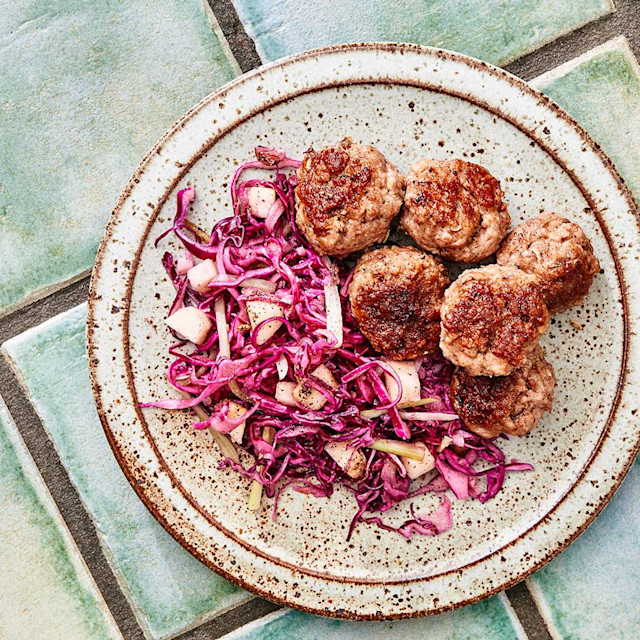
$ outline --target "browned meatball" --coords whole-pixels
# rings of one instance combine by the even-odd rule
[[[348,137],[333,147],[327,147],[317,152],[312,150],[306,153],[297,174],[299,183],[295,191],[297,225],[313,247],[322,255],[343,257],[353,252],[365,249],[375,243],[386,240],[391,221],[398,213],[402,204],[404,181],[402,174],[377,150],[370,146],[354,144]]]
[[[441,310],[442,328],[440,345],[445,357],[455,364],[466,368],[469,375],[505,376],[523,364],[528,354],[537,346],[539,336],[547,330],[549,322],[549,314],[537,285],[537,278],[516,268],[492,265],[466,271],[447,289]]]
[[[506,234],[510,223],[510,217],[505,204],[502,200],[503,193],[498,182],[484,167],[457,159],[443,161],[422,159],[412,166],[406,178],[407,185],[401,222],[402,227],[422,248],[454,261],[475,262],[482,260],[495,253]]]
[[[366,253],[357,263],[349,291],[352,312],[364,334],[376,350],[395,360],[411,359],[437,350],[440,333],[440,307],[445,290],[450,282],[444,267],[431,256],[415,248],[391,246]]]
[[[544,213],[537,217],[526,221],[514,228],[503,243],[497,255],[497,262],[502,265],[512,265],[537,276],[547,307],[551,313],[563,311],[582,302],[600,268],[599,262],[594,255],[591,243],[580,226],[554,213]]]
[[[523,436],[532,430],[545,412],[551,410],[555,383],[555,377],[552,366],[546,362],[542,348],[538,345],[531,353],[520,368],[505,377],[470,376],[463,368],[457,367],[454,372],[451,383],[451,397],[454,408],[467,429],[483,437],[494,437],[501,433],[518,436]]]

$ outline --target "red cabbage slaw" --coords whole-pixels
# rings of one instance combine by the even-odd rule
[[[186,218],[196,190],[191,186],[178,193],[174,224],[156,240],[156,245],[171,231],[182,242],[184,255],[177,258],[167,251],[161,260],[176,291],[168,316],[185,307],[196,307],[210,320],[211,328],[200,344],[193,344],[172,330],[176,342],[168,348],[174,359],[166,371],[169,383],[184,395],[183,399],[165,399],[140,405],[175,410],[193,409],[199,418],[192,427],[210,430],[225,456],[219,467],[229,466],[252,482],[248,508],[259,508],[262,491],[272,499],[275,520],[279,495],[287,488],[318,497],[330,497],[337,482],[353,493],[357,506],[346,538],[350,539],[357,522],[369,523],[405,536],[439,534],[452,527],[451,504],[445,492],[450,489],[458,500],[475,499],[485,502],[500,492],[507,472],[530,470],[532,465],[507,460],[494,439],[485,439],[466,430],[452,408],[448,390],[453,366],[438,353],[416,360],[421,400],[406,411],[399,405],[403,392],[402,381],[394,369],[367,343],[349,309],[347,290],[353,270],[344,261],[333,262],[318,255],[295,226],[294,190],[297,180],[294,171],[302,163],[288,157],[282,149],[255,147],[256,159],[239,166],[230,185],[233,215],[216,223],[209,235],[201,231]],[[410,502],[410,517],[400,526],[387,525],[378,514],[429,491],[441,494],[439,506],[432,514],[417,514]],[[421,460],[425,445],[434,460],[434,470],[411,482],[400,454]],[[216,273],[204,287],[193,288],[187,275],[197,259],[213,261]],[[275,392],[282,381],[322,400],[311,409],[297,397],[285,403]],[[276,194],[265,215],[257,217],[249,201],[252,187],[271,189]],[[248,309],[254,302],[269,303],[267,309],[279,309],[253,326]],[[345,443],[351,456],[341,467],[326,450],[334,443]],[[360,477],[350,476],[346,471],[354,454],[363,459]],[[241,429],[237,442],[252,462],[243,464],[230,437]],[[264,170],[264,178],[239,181],[246,169]],[[396,397],[392,397],[383,375],[393,377]],[[323,364],[335,384],[317,372]],[[266,326],[268,339],[258,338]]]

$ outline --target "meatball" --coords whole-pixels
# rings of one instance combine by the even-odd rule
[[[595,275],[600,269],[599,263],[594,255],[592,245],[580,226],[554,213],[544,213],[537,217],[526,221],[514,228],[503,243],[497,255],[498,264],[514,266],[537,276],[547,307],[551,313],[562,311],[581,303],[588,292]]]
[[[462,368],[456,367],[451,382],[451,397],[453,406],[467,429],[485,438],[494,437],[501,433],[518,436],[522,436],[530,432],[536,425],[544,413],[552,408],[553,394],[556,381],[552,366],[546,362],[542,348],[538,345],[530,354],[520,368],[505,377],[472,376]]]
[[[353,143],[348,137],[333,147],[327,147],[317,152],[312,150],[307,152],[297,174],[299,183],[295,191],[296,209],[296,223],[311,245],[322,255],[343,257],[353,252],[362,250],[386,239],[391,221],[399,212],[403,198],[404,176],[374,147]]]
[[[505,204],[502,200],[503,193],[498,182],[484,167],[457,159],[443,161],[423,159],[413,165],[406,177],[407,186],[400,224],[421,248],[453,261],[474,262],[482,260],[495,253],[506,234],[510,223],[510,217]]]
[[[466,271],[446,291],[441,311],[442,325],[440,345],[444,356],[455,364],[466,368],[469,375],[504,376],[523,365],[527,356],[537,346],[539,336],[547,330],[549,323],[549,315],[535,277],[516,268],[491,265]]]
[[[437,350],[440,333],[440,307],[445,291],[450,282],[444,267],[431,256],[413,247],[389,246],[366,253],[357,263],[349,290],[349,296],[352,312],[358,323],[362,332],[376,350],[394,360],[412,359]]]

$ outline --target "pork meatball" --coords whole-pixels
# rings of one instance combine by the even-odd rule
[[[553,394],[556,380],[553,369],[545,359],[543,349],[538,345],[530,354],[521,367],[505,377],[471,376],[464,368],[456,367],[451,382],[451,397],[453,406],[467,429],[485,438],[495,437],[501,433],[518,436],[526,435],[535,427],[544,413],[552,408]]]
[[[386,239],[391,221],[398,213],[402,204],[404,181],[402,174],[374,147],[353,143],[348,137],[333,147],[327,147],[317,152],[312,150],[306,153],[297,174],[299,183],[295,191],[296,209],[296,223],[311,245],[322,255],[343,257],[353,252],[362,250]]]
[[[349,287],[349,296],[352,312],[358,323],[362,332],[376,350],[394,360],[412,359],[437,350],[440,333],[440,307],[445,291],[450,282],[444,267],[431,256],[413,247],[389,246],[366,253],[357,263],[352,281]]]
[[[537,276],[547,307],[551,313],[562,311],[581,303],[589,290],[595,275],[600,269],[599,263],[593,252],[591,243],[580,226],[555,213],[544,213],[537,217],[526,221],[514,228],[503,243],[497,255],[498,264],[514,266]]]
[[[514,267],[492,265],[466,271],[446,291],[441,311],[442,325],[440,345],[444,356],[455,364],[464,367],[470,375],[505,376],[524,364],[527,357],[537,346],[539,336],[547,330],[549,323],[549,314],[538,286],[537,278]]]
[[[457,159],[443,161],[423,159],[413,165],[406,177],[406,190],[401,225],[420,247],[452,261],[475,262],[482,260],[495,253],[506,234],[510,223],[510,218],[499,183],[484,167]]]

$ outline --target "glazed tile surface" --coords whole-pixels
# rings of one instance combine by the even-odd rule
[[[272,60],[312,48],[340,43],[381,41],[410,42],[454,50],[497,64],[504,64],[612,10],[614,4],[609,0],[533,0],[526,2],[515,2],[511,0],[445,0],[388,2],[384,0],[372,0],[364,5],[357,0],[330,0],[319,5],[310,20],[305,0],[232,0],[248,31],[254,38],[263,59]]]
[[[114,568],[142,623],[155,639],[173,635],[246,598],[247,594],[206,568],[175,542],[154,519],[138,499],[123,475],[110,449],[95,411],[87,374],[84,335],[86,309],[83,305],[5,343],[6,350],[15,364],[69,474],[92,518]]]
[[[639,202],[640,200],[640,157],[637,152],[640,147],[640,68],[625,38],[617,38],[558,68],[534,80],[532,84],[553,99],[580,123],[602,147],[625,179]]]
[[[40,0],[6,3],[0,13],[0,95],[0,236],[0,313],[41,291],[73,278],[91,268],[103,227],[128,177],[150,147],[184,111],[234,75],[235,69],[199,0],[187,0],[86,3],[70,0],[53,3]]]
[[[526,638],[518,622],[505,606],[505,596],[499,596],[453,612],[427,618],[379,623],[348,622],[323,618],[291,610],[276,613],[262,620],[243,627],[224,637],[224,640],[422,640],[427,638],[431,640],[518,640]]]
[[[618,640],[634,640],[640,636],[640,610],[636,599],[640,589],[640,568],[638,561],[637,533],[640,526],[640,462],[636,462],[621,489],[604,512],[579,540],[529,580],[540,606],[560,637],[569,640],[589,640],[593,638],[614,638]],[[609,155],[634,191],[636,199],[640,199],[640,164],[637,153],[640,142],[640,80],[637,64],[624,40],[617,39],[556,71],[534,83],[582,123]]]
[[[36,637],[40,640],[113,640],[121,637],[59,513],[2,400],[0,398],[0,500],[3,506],[0,515],[0,565],[3,569],[0,584],[0,637],[9,640],[29,640]]]
[[[587,0],[403,0],[399,2],[335,0],[310,5],[300,0],[185,0],[82,3],[77,0],[19,0],[2,7],[0,23],[0,316],[88,273],[107,220],[128,177],[161,134],[192,105],[240,72],[229,47],[243,60],[242,44],[224,38],[209,3],[229,34],[233,29],[232,3],[264,62],[317,46],[356,41],[405,41],[453,49],[502,66],[590,22],[588,29],[539,53],[549,62],[575,45],[580,52],[621,26],[620,14],[640,16],[629,1]],[[215,619],[208,630],[188,630],[249,599],[249,595],[201,565],[166,533],[135,495],[114,458],[97,417],[89,385],[84,344],[85,304],[1,345],[45,427],[93,523],[111,569],[130,604],[146,638],[168,639],[186,632],[186,640],[198,640],[220,632]],[[20,435],[31,426],[11,417],[0,397],[0,569],[0,640],[124,640]],[[640,637],[640,556],[636,542],[640,519],[640,461],[636,461],[623,485],[604,512],[576,542],[527,581],[554,640],[635,640]],[[569,112],[603,146],[640,203],[640,71],[628,42],[620,36],[536,78],[532,83]],[[476,604],[430,618],[378,623],[340,621],[284,609],[225,635],[224,640],[518,640],[527,638],[504,593]],[[262,122],[261,133],[288,145],[292,128],[270,129]],[[597,330],[578,334],[603,348]],[[311,131],[306,124],[292,132],[299,142]],[[545,634],[525,621],[531,639]],[[603,367],[601,385],[609,384],[612,373]],[[639,27],[634,21],[624,23],[626,34]],[[358,108],[344,114],[346,127]],[[615,243],[624,251],[626,239],[618,237]]]

